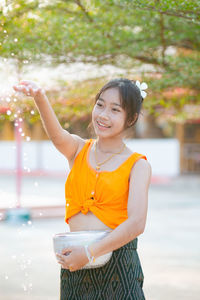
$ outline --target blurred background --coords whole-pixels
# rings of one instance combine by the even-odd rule
[[[95,137],[90,124],[95,95],[108,80],[118,77],[123,77],[148,83],[147,97],[144,99],[142,112],[136,125],[127,132],[126,143],[134,151],[145,154],[152,167],[152,180],[149,192],[149,208],[145,232],[139,237],[138,250],[144,273],[144,292],[148,300],[188,299],[199,300],[200,286],[200,244],[198,236],[200,227],[199,215],[200,211],[200,29],[200,1],[145,0],[141,1],[117,0],[77,0],[73,1],[49,0],[0,0],[0,241],[0,299],[5,300],[54,300],[59,299],[59,276],[60,268],[54,257],[52,238],[54,234],[70,230],[64,221],[65,205],[64,185],[69,171],[68,162],[54,147],[46,135],[33,99],[13,92],[12,86],[22,79],[34,80],[45,89],[52,106],[63,128],[84,138]]]

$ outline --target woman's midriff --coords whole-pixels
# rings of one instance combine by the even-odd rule
[[[86,215],[80,212],[68,219],[70,230],[71,232],[75,231],[90,230],[111,230],[111,228],[107,226],[96,217],[93,213],[89,211]]]

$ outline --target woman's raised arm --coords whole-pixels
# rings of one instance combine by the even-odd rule
[[[52,108],[46,95],[44,90],[40,87],[35,82],[27,80],[22,80],[18,85],[14,85],[13,88],[15,91],[24,93],[25,95],[33,97],[37,108],[40,114],[43,126],[48,136],[51,140],[55,146],[68,160],[72,160],[75,156],[80,145],[85,141],[80,137],[76,135],[70,133],[62,128]]]

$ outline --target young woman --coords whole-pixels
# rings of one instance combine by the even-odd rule
[[[61,292],[60,299],[105,299],[125,299],[144,300],[143,285],[144,276],[137,251],[137,237],[144,232],[147,214],[148,202],[148,190],[151,178],[151,166],[144,155],[130,150],[123,141],[127,128],[135,124],[139,116],[143,100],[146,94],[140,87],[146,88],[145,83],[141,84],[137,81],[132,81],[128,79],[121,78],[110,81],[102,87],[96,96],[92,114],[92,124],[97,138],[85,140],[79,136],[69,133],[61,127],[44,91],[33,81],[21,81],[19,85],[12,87],[17,91],[33,97],[40,114],[43,124],[47,134],[55,146],[68,160],[71,171],[67,179],[65,187],[66,197],[66,221],[69,225],[70,231],[105,230],[110,230],[109,234],[101,240],[90,245],[86,249],[82,246],[71,247],[63,250],[63,254],[57,255],[61,267]],[[111,258],[104,266],[92,269],[82,269],[89,261],[113,250]]]

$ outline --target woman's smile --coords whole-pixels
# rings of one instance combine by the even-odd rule
[[[102,129],[100,130],[105,130],[111,127],[112,126],[108,126],[100,121],[96,121],[98,126],[98,128]]]

